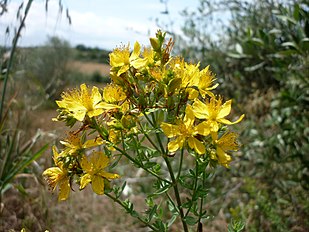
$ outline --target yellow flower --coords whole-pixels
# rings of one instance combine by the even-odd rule
[[[118,107],[112,104],[107,103],[102,101],[102,97],[97,87],[93,87],[91,93],[86,84],[80,85],[80,90],[75,89],[68,92],[63,92],[61,101],[56,101],[57,105],[70,113],[73,117],[79,121],[83,121],[87,114],[90,118],[102,114],[105,110],[114,109]]]
[[[120,108],[120,112],[125,113],[130,109],[130,104],[124,91],[122,87],[113,83],[106,86],[103,91],[103,99],[108,103],[115,104],[115,108],[116,107]]]
[[[103,92],[103,98],[105,102],[110,103],[117,103],[125,100],[126,99],[126,95],[124,91],[123,92],[123,88],[118,85],[112,84],[108,84],[110,85],[105,86]]]
[[[58,200],[66,200],[68,197],[70,193],[70,179],[68,173],[68,171],[63,167],[63,163],[59,161],[58,162],[59,155],[60,156],[58,152],[57,151],[55,146],[53,146],[53,157],[55,164],[58,167],[52,167],[45,170],[42,175],[47,182],[51,191],[55,191],[56,187],[59,186],[59,191]]]
[[[209,69],[209,64],[206,68],[200,71],[200,75],[198,87],[200,94],[204,99],[206,94],[212,97],[214,97],[214,94],[209,90],[212,90],[216,88],[219,84],[218,83],[214,85],[213,84],[213,83],[216,79]]]
[[[64,141],[60,141],[60,143],[67,147],[59,154],[62,156],[68,155],[72,155],[76,154],[80,151],[84,149],[85,149],[103,144],[103,139],[101,138],[97,138],[89,140],[85,141],[87,142],[82,143],[81,139],[79,136],[72,133],[70,133],[69,136],[69,138]]]
[[[188,144],[190,148],[195,150],[199,154],[205,154],[205,147],[202,142],[198,140],[195,136],[199,134],[205,136],[207,136],[210,132],[209,127],[205,121],[196,126],[194,124],[195,119],[192,108],[189,104],[186,108],[186,114],[183,121],[179,121],[177,125],[170,124],[162,122],[161,127],[165,135],[169,138],[177,137],[176,139],[168,143],[168,149],[170,152],[174,152],[183,147],[184,142],[187,140]]]
[[[228,132],[223,135],[222,135],[220,139],[217,139],[217,133],[212,133],[212,137],[216,146],[216,150],[219,164],[227,168],[229,167],[229,163],[230,163],[232,159],[231,156],[226,153],[228,151],[237,151],[239,148],[239,144],[237,143],[237,139],[238,135],[236,133],[230,132]]]
[[[239,122],[243,119],[244,115],[241,115],[238,120],[232,122],[224,118],[231,113],[231,106],[232,100],[229,100],[222,105],[222,100],[221,98],[217,99],[213,96],[210,100],[206,101],[206,104],[197,99],[195,99],[195,101],[192,106],[195,117],[199,118],[200,119],[207,119],[207,123],[208,122],[212,132],[217,132],[219,129],[219,123],[225,124],[229,125],[238,123]]]
[[[134,47],[134,49],[131,55],[130,54],[130,48],[129,44],[125,47],[113,49],[115,50],[113,52],[109,54],[110,60],[110,64],[113,70],[117,69],[117,76],[119,76],[129,70],[130,66],[130,63],[137,59],[139,57],[140,53],[140,44],[137,42],[135,42]]]
[[[104,180],[107,179],[115,179],[121,177],[117,174],[109,173],[104,170],[109,164],[109,160],[107,156],[102,152],[96,152],[94,151],[88,158],[84,156],[81,161],[81,166],[85,174],[81,177],[80,184],[80,189],[81,189],[85,188],[91,181],[92,188],[95,193],[100,195],[104,194]]]

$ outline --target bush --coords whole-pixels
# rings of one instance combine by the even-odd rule
[[[224,78],[220,86],[228,96],[234,96],[239,107],[246,111],[247,120],[243,130],[242,139],[244,146],[239,167],[236,171],[232,168],[229,176],[217,176],[217,183],[222,183],[222,189],[218,192],[212,192],[215,200],[221,192],[229,192],[230,186],[238,183],[239,187],[225,198],[226,204],[224,208],[227,218],[230,214],[247,219],[247,231],[280,231],[295,230],[300,227],[302,232],[308,230],[309,224],[303,219],[309,216],[309,203],[306,197],[308,189],[309,164],[307,156],[309,145],[308,137],[309,111],[308,72],[309,36],[308,32],[309,22],[308,4],[304,1],[222,1],[201,1],[199,9],[195,14],[185,11],[186,23],[183,31],[185,36],[179,39],[182,44],[178,48],[191,60],[202,59],[202,66],[210,63],[219,78]],[[223,25],[223,30],[219,37],[209,35],[210,17],[216,18],[216,13],[226,11],[230,18],[229,24]],[[212,35],[217,31],[212,30]],[[227,183],[226,179],[232,180]]]

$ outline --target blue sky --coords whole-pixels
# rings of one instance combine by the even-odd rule
[[[35,0],[33,4],[26,22],[26,27],[23,31],[23,35],[20,41],[20,45],[25,46],[30,46],[41,45],[47,40],[47,36],[58,36],[69,41],[73,47],[78,44],[83,44],[87,46],[98,47],[108,49],[112,49],[117,46],[128,43],[132,44],[137,40],[143,44],[148,45],[148,36],[154,36],[158,28],[155,19],[159,17],[162,22],[174,21],[173,31],[180,31],[180,26],[182,22],[182,18],[179,13],[185,8],[192,9],[196,9],[199,0],[168,0],[167,5],[170,14],[161,14],[165,9],[165,5],[158,0],[62,0],[64,8],[68,8],[73,23],[69,26],[65,11],[59,16],[58,0],[50,0],[48,12],[45,12],[45,0]],[[16,24],[16,12],[17,8],[22,1],[14,0],[9,2],[8,13],[0,18],[0,33],[4,36],[5,29],[8,25],[12,27]],[[1,45],[8,45],[9,39],[1,39]]]

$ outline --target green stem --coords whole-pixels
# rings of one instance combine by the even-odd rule
[[[170,173],[171,178],[173,185],[173,187],[176,199],[177,204],[181,219],[183,226],[185,232],[189,232],[188,227],[185,221],[185,217],[184,214],[180,197],[180,194],[178,188],[177,180],[176,180],[174,175],[173,170],[169,161],[167,157],[163,157],[167,165],[169,173]]]
[[[2,116],[4,104],[5,96],[6,94],[7,84],[9,77],[9,73],[10,73],[13,61],[13,59],[17,45],[18,40],[20,36],[22,28],[25,26],[25,21],[31,7],[33,0],[29,0],[26,7],[25,12],[17,31],[13,39],[12,48],[10,55],[4,80],[3,88],[2,92],[2,96],[0,104],[0,126],[2,121]]]
[[[140,122],[139,125],[143,134],[152,145],[158,152],[159,150],[159,149],[156,145],[148,135],[142,126]]]
[[[138,166],[139,167],[140,167],[147,172],[157,178],[164,182],[171,184],[172,184],[171,182],[159,176],[155,173],[148,169],[144,167],[143,166],[143,165],[138,162],[127,153],[124,151],[120,149],[116,146],[114,145],[113,147],[122,154],[128,159]]]
[[[130,211],[122,201],[117,198],[113,196],[108,193],[105,193],[105,195],[121,206],[127,211]],[[154,231],[156,231],[156,228],[143,219],[135,210],[136,215],[135,217],[141,222]]]
[[[182,169],[183,158],[184,154],[184,146],[181,150],[181,153],[179,166],[177,175],[176,180],[178,181],[180,177]]]
[[[203,211],[203,202],[204,198],[202,196],[200,203],[200,208],[198,222],[197,232],[201,232],[203,231],[202,222],[201,224],[201,219]]]
[[[202,215],[203,213],[203,209],[204,197],[202,197],[200,203],[200,207],[199,214],[198,223],[197,232],[202,232],[203,230],[203,226],[201,222]],[[206,175],[204,170],[203,175],[203,185],[205,185]]]
[[[197,188],[198,176],[198,161],[196,161],[196,169],[195,173],[194,186],[192,194],[191,202],[195,197]],[[191,204],[187,211],[185,216],[189,216],[188,215],[191,209],[193,204]]]

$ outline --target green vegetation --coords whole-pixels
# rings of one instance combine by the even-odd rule
[[[84,45],[80,44],[75,47],[76,53],[75,59],[77,60],[84,61],[88,61],[106,64],[109,64],[109,55],[110,51],[109,51],[95,47],[95,48],[88,47]]]
[[[225,173],[217,174],[216,183],[222,183],[220,190],[212,193],[212,198],[225,200],[223,209],[227,218],[233,216],[246,220],[246,231],[293,231],[299,228],[303,231],[308,230],[309,203],[307,198],[308,194],[309,161],[308,157],[309,147],[309,106],[309,22],[308,1],[229,1],[221,0],[219,1],[200,1],[200,6],[196,12],[183,12],[186,20],[183,30],[185,37],[179,38],[179,44],[177,48],[190,60],[202,60],[201,64],[205,66],[209,64],[217,74],[218,78],[223,80],[218,88],[223,91],[229,96],[234,98],[242,112],[246,111],[246,125],[239,129],[243,131],[240,139],[243,143],[243,148],[240,155],[232,166],[229,175]],[[219,13],[231,18],[228,24],[222,24],[216,20]],[[215,23],[222,31],[211,30]],[[220,197],[222,192],[227,193],[224,197]],[[239,187],[233,191],[233,186]]]

